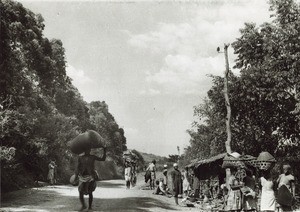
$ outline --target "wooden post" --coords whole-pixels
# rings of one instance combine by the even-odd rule
[[[231,125],[230,127],[231,119],[231,108],[229,99],[228,88],[229,67],[228,56],[228,50],[229,44],[224,44],[225,65],[224,83],[224,93],[226,109],[227,109],[226,123],[227,139],[225,143],[225,146],[227,154],[231,154],[232,150],[231,149],[231,136],[232,138],[231,129]],[[231,175],[231,171],[230,168],[226,168],[226,186],[229,191],[230,188],[229,179]]]
[[[227,109],[226,123],[227,139],[225,143],[226,151],[229,154],[231,154],[231,136],[232,138],[231,129],[231,125],[230,127],[231,121],[231,108],[229,99],[228,88],[228,83],[229,69],[228,54],[228,50],[229,44],[224,44],[225,63],[226,65],[224,80],[224,93],[226,109]]]

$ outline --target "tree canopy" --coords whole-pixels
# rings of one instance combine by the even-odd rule
[[[232,72],[229,78],[229,95],[232,111],[232,150],[242,153],[256,155],[263,151],[267,151],[278,156],[294,156],[300,153],[299,141],[300,137],[299,107],[300,65],[300,5],[292,0],[271,0],[270,7],[272,20],[259,26],[254,23],[246,23],[240,31],[241,35],[231,44],[237,57],[234,68],[240,69],[240,76],[235,76]],[[205,100],[194,108],[194,114],[198,121],[193,124],[193,128],[187,131],[191,135],[190,145],[185,151],[185,159],[190,160],[196,158],[206,158],[225,151],[226,132],[225,127],[226,108],[223,93],[224,78],[217,76],[212,76],[213,84]]]
[[[0,112],[1,132],[0,136],[1,144],[1,187],[3,191],[14,188],[33,180],[45,180],[47,175],[47,165],[51,159],[55,159],[59,168],[58,173],[62,181],[69,179],[71,172],[69,164],[73,156],[66,143],[80,133],[90,129],[96,130],[106,139],[110,158],[118,164],[122,164],[122,153],[126,148],[126,140],[123,129],[119,127],[109,110],[107,103],[98,101],[87,103],[83,100],[77,88],[73,86],[71,80],[66,73],[66,67],[65,50],[61,41],[57,39],[48,40],[43,34],[44,20],[40,14],[35,14],[18,3],[10,0],[0,2],[1,16],[0,81]],[[22,180],[22,175],[29,177]]]

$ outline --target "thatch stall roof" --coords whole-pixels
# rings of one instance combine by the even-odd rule
[[[193,168],[196,176],[200,179],[206,179],[210,177],[215,177],[224,174],[225,170],[225,168],[230,167],[245,167],[249,162],[250,161],[256,160],[256,158],[250,155],[241,155],[235,152],[231,154],[223,153],[217,155],[209,158],[196,161],[190,161],[193,162],[185,167],[192,168]]]
[[[193,168],[196,176],[200,179],[206,179],[210,177],[215,177],[217,176],[224,171],[221,166],[224,158],[227,154],[226,153],[222,153],[212,157],[205,159],[195,161],[191,161],[193,162],[185,167],[192,168]]]
[[[197,163],[199,159],[195,159],[191,160],[191,163],[187,165],[186,164],[186,168],[194,168],[196,163]]]
[[[224,160],[223,159],[227,154],[225,153],[221,153],[223,154],[219,154],[210,158],[201,160],[197,162],[196,161],[195,168],[198,168],[204,165],[214,163],[220,160]]]

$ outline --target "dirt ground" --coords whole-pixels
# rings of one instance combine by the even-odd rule
[[[154,190],[143,190],[140,188],[144,187],[142,178],[140,179],[136,187],[130,189],[126,189],[124,180],[116,180],[102,181],[98,182],[96,190],[94,194],[93,211],[198,211],[194,208],[176,206],[173,198],[169,198],[164,196],[152,194]],[[34,211],[38,212],[59,211],[78,211],[80,207],[80,203],[78,197],[78,191],[76,186],[68,185],[61,185],[57,186],[49,186],[37,188],[26,189],[8,193],[2,196],[1,209],[0,211]],[[88,200],[87,196],[85,196],[86,204]]]

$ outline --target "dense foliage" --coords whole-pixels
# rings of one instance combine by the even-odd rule
[[[84,101],[76,88],[72,85],[71,80],[66,74],[65,50],[61,41],[56,39],[50,40],[43,36],[44,23],[41,15],[33,13],[17,2],[5,0],[0,2],[1,19],[0,84],[1,150],[1,190],[5,191],[19,187],[33,180],[46,180],[48,164],[51,159],[55,159],[58,166],[58,174],[61,181],[67,180],[70,176],[69,164],[73,157],[67,146],[67,142],[78,134],[89,129],[97,130],[107,141],[110,158],[118,164],[122,164],[122,153],[126,148],[126,139],[124,135],[124,130],[120,128],[108,110],[108,105],[104,102],[93,102],[89,104]]]
[[[140,171],[144,171],[145,163],[145,161],[141,153],[138,151],[134,149],[133,148],[132,153],[134,153],[137,158],[137,165],[136,163],[137,167],[137,170]]]
[[[232,45],[237,56],[235,67],[240,70],[240,75],[236,76],[231,73],[229,84],[229,93],[232,110],[232,150],[239,152],[256,156],[262,151],[268,151],[276,156],[297,156],[300,152],[300,109],[300,95],[299,91],[300,87],[300,5],[291,0],[271,0],[270,7],[272,22],[257,26],[253,23],[246,23],[244,28],[240,30],[241,35]],[[198,119],[192,129],[188,131],[191,137],[190,145],[185,152],[185,161],[189,161],[195,158],[206,158],[225,151],[226,130],[225,125],[226,110],[223,92],[223,77],[213,76],[213,85],[204,101],[194,108],[194,114]]]

